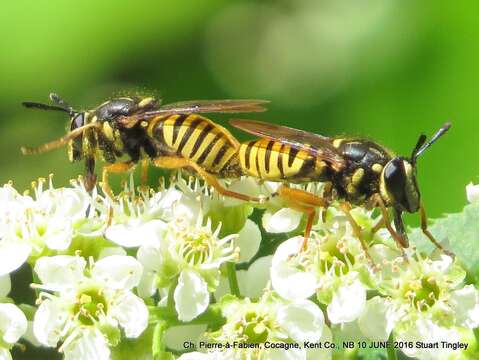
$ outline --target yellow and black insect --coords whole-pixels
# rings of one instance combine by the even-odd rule
[[[401,249],[405,248],[409,245],[402,219],[402,212],[414,213],[419,211],[422,231],[438,248],[443,249],[428,230],[426,214],[420,200],[420,194],[416,178],[416,161],[421,154],[450,128],[450,122],[443,125],[430,140],[426,142],[426,136],[421,134],[410,158],[397,156],[386,148],[372,141],[360,138],[331,138],[292,128],[250,120],[230,120],[233,126],[261,138],[240,145],[239,156],[242,169],[247,174],[264,180],[285,182],[286,186],[280,187],[278,194],[289,201],[292,207],[309,214],[305,235],[307,240],[315,215],[315,207],[327,207],[334,196],[345,201],[340,205],[365,251],[367,247],[360,228],[351,215],[349,204],[365,205],[369,208],[378,207],[383,217],[373,231],[385,225]],[[328,183],[324,197],[319,197],[301,190],[288,188],[286,183],[299,183],[313,181]],[[392,228],[388,208],[392,208],[395,230]]]
[[[142,181],[146,182],[146,166],[149,160],[156,166],[167,168],[193,168],[209,184],[218,190],[221,194],[245,200],[259,200],[248,196],[228,191],[215,178],[233,178],[241,176],[242,172],[237,156],[238,142],[225,128],[198,114],[202,113],[228,113],[265,111],[263,100],[227,100],[191,101],[162,105],[154,97],[122,97],[109,100],[92,110],[76,111],[56,94],[50,94],[50,98],[54,105],[31,102],[23,102],[24,107],[67,112],[71,118],[70,130],[64,137],[35,148],[22,147],[22,153],[27,154],[45,152],[69,144],[69,161],[85,160],[85,186],[90,190],[95,186],[96,176],[94,171],[96,158],[102,158],[111,165],[103,166],[102,179],[102,187],[105,193],[112,195],[108,180],[108,174],[112,172],[118,173],[132,170],[141,159],[142,163]],[[125,155],[127,160],[121,160]]]

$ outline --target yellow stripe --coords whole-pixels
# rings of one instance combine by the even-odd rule
[[[155,128],[158,122],[162,120],[165,120],[165,117],[163,116],[158,116],[150,120],[149,125],[147,129],[147,135],[151,137],[153,137],[153,131]]]
[[[239,150],[238,154],[239,154],[240,165],[242,169],[243,169],[247,172],[249,172],[249,169],[246,168],[246,163],[245,158],[247,146],[247,144],[242,143],[244,144],[240,144]]]
[[[257,146],[253,146],[251,147],[250,156],[250,164],[249,170],[250,174],[251,174],[256,177],[262,178],[261,174],[258,173],[257,168],[257,158],[258,148]]]
[[[215,144],[208,155],[203,163],[203,167],[206,169],[211,170],[214,160],[215,159],[218,152],[226,142],[223,138],[220,138]]]
[[[202,122],[197,126],[187,140],[187,141],[181,152],[182,156],[186,158],[189,158],[197,139],[203,129],[207,124],[206,122]],[[196,154],[195,157],[197,156]]]
[[[264,139],[266,140],[261,140],[261,142],[256,144],[259,146],[255,146],[258,148],[256,157],[258,161],[259,165],[260,177],[264,178],[267,173],[266,170],[266,147],[269,142],[269,140]]]
[[[214,170],[218,172],[220,172],[226,164],[231,158],[233,156],[237,153],[236,152],[230,143],[230,145],[227,149],[223,156],[221,161],[220,162],[215,168]]]
[[[281,143],[279,142],[275,142],[271,151],[271,153],[268,178],[273,179],[278,179],[278,181],[281,177],[281,173],[278,166],[278,158],[280,155],[279,151],[281,147]]]
[[[294,158],[293,162],[290,167],[289,164],[289,154],[291,150],[292,149],[288,146],[286,151],[283,152],[283,156],[282,160],[285,178],[290,177],[297,175],[299,173],[304,162],[303,157],[304,159],[305,153],[301,151],[296,154]]]
[[[183,138],[191,123],[192,115],[190,115],[184,120],[180,127],[179,132],[178,130],[178,135],[176,139],[176,143],[174,145],[175,150],[177,150]],[[194,114],[193,117],[194,119]]]
[[[198,150],[192,160],[195,162],[199,161],[198,160],[211,142],[214,140],[217,134],[217,133],[213,128],[212,131],[209,132],[202,142]]]
[[[175,120],[180,116],[178,115],[173,115],[166,119],[164,124],[163,127],[163,132],[166,144],[168,146],[172,148],[174,147],[173,140],[173,132]]]

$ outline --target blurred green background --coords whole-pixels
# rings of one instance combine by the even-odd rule
[[[19,152],[20,145],[38,145],[64,134],[67,119],[60,113],[25,110],[20,104],[23,100],[46,101],[49,92],[56,91],[77,108],[91,108],[112,96],[127,92],[154,93],[168,102],[193,99],[236,98],[264,98],[272,101],[269,113],[242,116],[280,123],[327,135],[349,134],[367,136],[401,154],[409,155],[420,133],[432,134],[443,122],[450,120],[453,124],[452,130],[421,158],[417,169],[425,205],[431,217],[457,211],[465,204],[465,185],[479,174],[477,155],[479,124],[477,110],[479,80],[478,3],[392,1],[376,0],[344,0],[227,1],[223,0],[172,1],[50,1],[3,2],[0,17],[0,131],[0,182],[13,181],[19,190],[27,189],[32,179],[54,172],[56,186],[62,186],[83,171],[82,164],[69,164],[65,149],[25,158]],[[226,125],[227,116],[212,115],[214,120]],[[249,136],[233,132],[244,140]]]

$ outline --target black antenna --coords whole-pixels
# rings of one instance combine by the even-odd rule
[[[52,92],[49,96],[50,100],[56,104],[58,105],[52,105],[34,102],[22,102],[22,105],[28,108],[32,108],[44,110],[62,111],[67,113],[72,116],[75,112],[72,107],[56,94]]]
[[[412,162],[415,163],[416,159],[429,147],[448,131],[451,126],[451,122],[448,122],[443,125],[434,135],[428,142],[424,143],[425,139],[425,136],[423,135],[419,138],[418,142],[412,156]]]

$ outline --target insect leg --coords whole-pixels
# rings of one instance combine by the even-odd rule
[[[141,160],[141,178],[140,183],[143,187],[147,185],[148,181],[148,171],[149,161],[145,159],[146,160]]]
[[[408,241],[405,234],[401,236],[392,228],[391,224],[391,220],[387,209],[382,199],[378,193],[375,199],[376,205],[378,206],[382,214],[384,224],[391,235],[397,244],[402,253],[405,258],[406,256],[404,249],[408,247]]]
[[[353,217],[350,212],[351,210],[351,206],[348,202],[344,202],[340,204],[341,211],[342,210],[345,215],[347,220],[350,224],[352,228],[354,234],[359,240],[363,249],[368,260],[371,264],[374,264],[373,260],[369,253],[369,248],[363,236],[362,229],[358,223],[357,223]]]
[[[122,173],[127,172],[131,170],[136,166],[135,162],[131,161],[117,163],[109,165],[103,167],[102,174],[102,181],[101,186],[104,193],[109,197],[113,199],[113,193],[109,184],[109,173]]]
[[[222,195],[246,201],[259,202],[263,201],[260,198],[247,195],[227,190],[217,180],[214,175],[210,173],[205,170],[200,166],[194,162],[188,159],[176,157],[164,156],[166,157],[160,157],[153,160],[153,164],[158,167],[172,169],[177,169],[187,167],[191,167],[204,179],[207,184],[211,186]]]
[[[420,218],[421,230],[436,247],[446,254],[453,257],[456,256],[451,252],[449,251],[444,249],[442,245],[438,242],[430,232],[428,229],[426,212],[424,208],[421,204],[420,209]]]
[[[291,208],[302,212],[307,215],[307,222],[304,234],[304,240],[300,251],[305,251],[307,248],[308,242],[314,219],[316,215],[315,207],[321,207],[325,209],[329,206],[329,202],[325,199],[300,189],[294,189],[283,185],[278,189],[277,194],[287,202]]]

